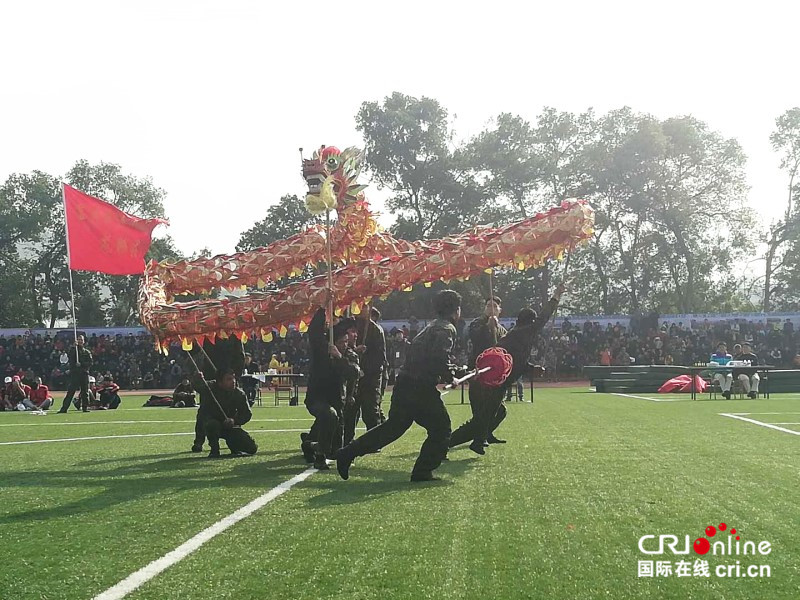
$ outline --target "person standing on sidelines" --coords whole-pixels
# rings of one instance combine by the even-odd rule
[[[57,413],[62,414],[67,413],[70,404],[76,392],[81,391],[79,395],[81,406],[83,412],[89,412],[89,371],[93,364],[93,358],[92,354],[85,346],[85,340],[83,335],[77,335],[74,346],[68,353],[70,369],[69,370],[69,386],[61,408]]]

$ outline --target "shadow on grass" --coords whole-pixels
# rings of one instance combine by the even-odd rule
[[[55,516],[69,517],[113,510],[115,506],[150,498],[154,498],[161,502],[173,495],[193,490],[250,488],[263,492],[307,468],[302,457],[293,452],[277,451],[223,460],[209,460],[202,454],[180,454],[150,455],[113,460],[83,461],[90,468],[67,470],[46,470],[7,472],[3,474],[3,487],[9,492],[15,488],[39,488],[53,490],[49,494],[54,502],[45,509],[33,509],[0,516],[0,525],[21,523],[51,519]],[[94,495],[59,504],[60,489],[68,490],[82,488],[97,491]],[[111,462],[123,462],[130,463],[113,468],[91,468]]]
[[[317,489],[322,492],[309,498],[308,505],[316,508],[365,502],[394,493],[418,493],[433,487],[445,487],[454,485],[458,477],[474,466],[475,460],[445,461],[435,472],[436,476],[443,478],[439,481],[423,482],[410,482],[410,469],[413,463],[408,464],[409,469],[404,471],[372,468],[360,466],[370,457],[361,457],[352,465],[349,481],[342,481],[333,467],[330,472],[321,473],[306,482],[305,486],[312,489]],[[416,457],[417,453],[411,455]]]

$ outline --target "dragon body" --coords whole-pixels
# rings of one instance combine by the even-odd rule
[[[528,219],[500,227],[477,227],[451,237],[413,242],[398,239],[381,230],[357,180],[363,160],[362,151],[351,147],[343,151],[325,146],[303,162],[303,176],[309,187],[305,206],[315,215],[335,209],[338,219],[330,230],[332,264],[338,267],[333,273],[334,304],[338,311],[351,308],[357,313],[362,303],[420,283],[461,279],[494,267],[526,268],[539,266],[591,236],[594,221],[592,208],[580,201],[567,202]],[[162,349],[169,341],[199,341],[232,335],[271,337],[273,329],[283,333],[292,325],[303,330],[318,306],[325,304],[327,277],[321,276],[291,283],[276,291],[260,291],[273,282],[303,273],[305,267],[326,261],[326,232],[324,226],[312,226],[307,230],[254,251],[175,262],[149,263],[143,276],[139,297],[141,319]],[[175,295],[204,293],[219,289],[252,289],[244,296],[176,303]]]

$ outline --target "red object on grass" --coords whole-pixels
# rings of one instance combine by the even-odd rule
[[[93,271],[117,275],[143,274],[145,265],[144,258],[150,246],[152,230],[159,224],[169,224],[165,219],[143,219],[129,215],[113,205],[79,191],[65,184],[63,191],[65,207],[69,268],[73,270]]]
[[[513,366],[513,360],[511,356],[504,348],[498,347],[490,347],[480,354],[476,360],[476,369],[480,370],[486,367],[490,367],[489,371],[477,375],[476,378],[479,382],[489,387],[500,387],[506,380],[510,374]]]
[[[658,390],[659,393],[669,393],[674,392],[687,393],[691,393],[691,379],[689,375],[680,375],[665,382]],[[695,389],[696,393],[702,393],[706,391],[708,385],[704,379],[697,374],[695,377]]]

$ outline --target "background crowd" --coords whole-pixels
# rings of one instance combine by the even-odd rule
[[[800,368],[800,335],[789,320],[769,324],[737,319],[728,321],[661,324],[646,321],[602,325],[592,321],[573,323],[565,319],[559,328],[548,328],[532,354],[532,361],[545,365],[550,378],[578,378],[584,365],[676,364],[683,365],[707,362],[718,342],[725,341],[731,349],[735,343],[750,341],[761,361],[785,368]],[[92,374],[98,382],[109,376],[123,389],[173,389],[181,380],[185,367],[180,344],[172,345],[167,356],[156,352],[150,335],[105,335],[96,333],[86,336],[87,345],[94,357]],[[63,390],[67,384],[68,356],[72,341],[72,331],[64,331],[55,336],[36,334],[0,337],[0,375],[8,377],[18,376],[27,383],[39,376],[50,389]],[[288,363],[295,373],[307,374],[309,357],[307,337],[296,331],[290,331],[286,338],[275,338],[271,343],[251,339],[245,347],[254,364],[249,371],[267,371],[276,359],[281,365]],[[409,342],[425,324],[414,321],[400,328],[393,327],[385,332],[390,384],[395,372],[402,366]],[[469,351],[465,340],[457,350],[457,358],[464,362]],[[464,332],[466,322],[458,328]]]

